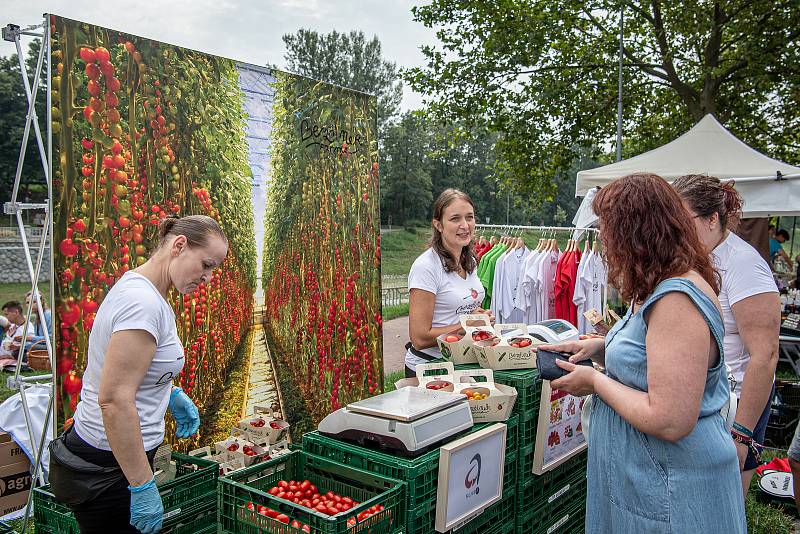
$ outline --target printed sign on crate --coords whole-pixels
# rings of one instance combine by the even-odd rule
[[[543,380],[539,416],[533,462],[533,473],[540,475],[556,467],[575,455],[583,451],[587,446],[581,423],[581,415],[586,397],[577,397],[562,391],[552,389],[548,380]]]
[[[439,532],[446,532],[465,523],[502,498],[507,424],[497,423],[491,426],[442,446],[440,451],[435,529]]]

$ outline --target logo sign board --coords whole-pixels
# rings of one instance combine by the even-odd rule
[[[501,499],[504,473],[505,449],[507,426],[503,423],[498,423],[443,446],[440,450],[440,455],[435,529],[439,532],[446,532],[459,526]]]

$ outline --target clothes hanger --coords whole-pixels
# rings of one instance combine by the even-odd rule
[[[595,253],[599,253],[599,236],[597,232],[593,232],[593,238],[592,251]]]

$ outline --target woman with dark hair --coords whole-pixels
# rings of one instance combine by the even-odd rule
[[[586,533],[628,532],[747,532],[736,450],[719,412],[730,400],[723,353],[724,328],[717,298],[719,279],[678,194],[661,178],[652,174],[635,174],[619,179],[597,193],[592,206],[600,221],[600,233],[609,270],[609,280],[631,305],[625,317],[615,324],[605,339],[564,343],[554,348],[572,353],[571,362],[591,358],[605,366],[605,373],[569,362],[557,362],[569,374],[551,383],[552,387],[577,395],[595,394],[590,424]]]
[[[718,178],[704,175],[686,175],[677,179],[672,185],[680,195],[702,241],[721,277],[719,297],[725,329],[724,342],[725,361],[732,379],[732,390],[739,399],[735,420],[735,431],[742,432],[759,444],[763,444],[774,390],[774,378],[778,357],[778,343],[780,324],[780,304],[778,292],[770,267],[755,249],[728,229],[735,225],[741,214],[742,199],[731,183],[722,184]],[[736,442],[742,478],[742,488],[746,496],[755,469],[760,463],[751,448],[740,442]]]
[[[431,247],[414,261],[408,277],[409,297],[409,331],[410,343],[406,345],[405,370],[406,377],[415,376],[417,364],[440,360],[442,355],[436,343],[437,336],[456,332],[461,329],[458,315],[474,313],[489,313],[481,308],[485,292],[476,272],[477,263],[472,244],[476,222],[473,202],[466,193],[453,189],[447,189],[440,194],[433,207]]]
[[[89,339],[87,361],[80,398],[74,417],[74,424],[50,445],[51,459],[50,481],[54,495],[71,507],[82,533],[156,533],[162,528],[163,504],[153,475],[153,461],[157,448],[163,443],[165,430],[164,416],[168,407],[177,424],[177,438],[187,438],[196,433],[200,422],[197,408],[182,389],[171,384],[180,373],[185,362],[183,347],[178,335],[174,312],[167,299],[171,288],[186,295],[211,279],[212,271],[222,263],[228,251],[227,239],[215,220],[202,214],[181,218],[166,218],[159,224],[159,247],[143,265],[124,274],[113,286],[99,307]],[[92,492],[75,483],[97,472],[105,472],[101,479],[95,475]]]

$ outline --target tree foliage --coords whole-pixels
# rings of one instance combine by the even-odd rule
[[[0,130],[3,134],[0,138],[0,203],[10,201],[18,160],[19,152],[23,136],[27,107],[27,102],[17,54],[6,57],[0,57]],[[42,183],[41,191],[32,192],[21,187],[18,200],[23,201],[27,198],[31,200],[41,200],[46,197],[46,183],[32,124],[30,131],[23,168],[23,184]],[[37,93],[37,103],[36,110],[43,135],[47,135],[43,119],[46,113],[46,84],[42,82]],[[39,40],[33,40],[29,46],[26,62],[26,67],[30,77],[36,66],[40,45]]]
[[[416,20],[437,30],[439,45],[422,47],[428,65],[405,73],[413,88],[426,94],[431,113],[440,118],[462,121],[469,126],[484,125],[502,134],[498,140],[497,177],[511,181],[523,190],[542,194],[554,190],[553,176],[568,169],[581,154],[600,155],[615,144],[620,9],[624,10],[624,156],[634,155],[670,141],[708,113],[712,113],[735,134],[753,146],[781,159],[797,160],[800,93],[800,7],[797,0],[754,2],[746,0],[687,1],[569,0],[554,3],[540,0],[513,0],[487,3],[468,0],[437,0],[413,9]]]
[[[327,34],[321,34],[313,30],[301,29],[294,34],[286,34],[282,36],[286,47],[285,59],[287,69],[298,74],[377,96],[379,131],[383,131],[383,126],[397,114],[402,97],[402,85],[396,64],[383,58],[381,44],[376,35],[368,40],[363,31],[344,33],[340,33],[335,30]]]

